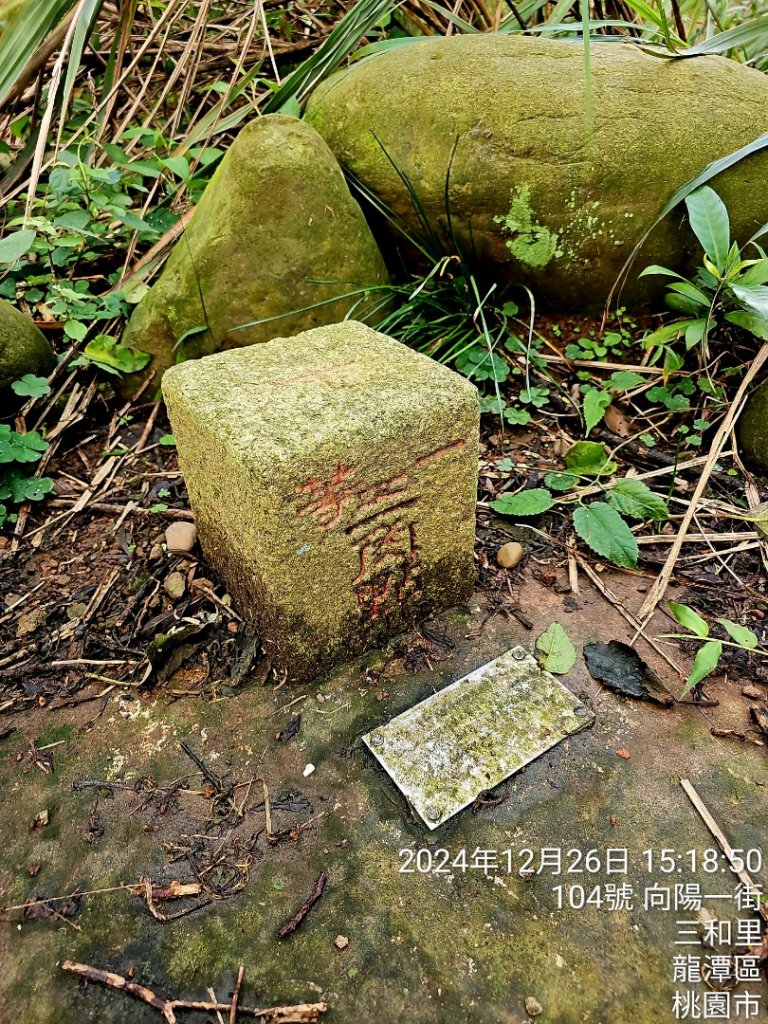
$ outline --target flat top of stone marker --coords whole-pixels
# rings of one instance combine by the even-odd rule
[[[394,432],[399,424],[406,424],[409,431],[428,429],[436,414],[477,406],[477,391],[471,383],[448,368],[359,322],[346,321],[297,335],[215,354],[170,368],[163,377],[162,388],[167,400],[181,405],[202,425],[208,425],[245,454],[251,446],[267,448],[278,458],[310,444],[318,448],[326,441],[338,446],[339,440],[371,437]]]
[[[572,733],[577,732],[592,722],[595,716],[560,682],[543,669],[520,647],[516,647],[418,704],[362,738],[430,830],[435,828],[469,804],[482,792],[491,789]]]

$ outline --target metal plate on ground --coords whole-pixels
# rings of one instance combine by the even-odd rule
[[[593,722],[595,716],[554,676],[543,670],[522,647],[515,647],[366,735],[362,739],[431,831],[474,801],[480,793],[493,788],[559,742]]]

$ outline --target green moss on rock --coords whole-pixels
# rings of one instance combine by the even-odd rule
[[[164,375],[163,388],[203,549],[234,597],[240,613],[257,626],[275,662],[297,678],[317,676],[336,662],[380,641],[432,610],[457,604],[470,594],[473,581],[474,512],[477,474],[479,404],[475,387],[457,374],[361,324],[350,321],[174,367]]]
[[[591,45],[593,133],[587,138],[582,45],[564,41],[489,34],[422,39],[376,56],[330,78],[311,98],[306,117],[323,135],[342,164],[418,231],[419,219],[398,170],[410,180],[430,221],[455,237],[464,251],[508,281],[528,283],[538,297],[559,308],[601,307],[632,248],[676,189],[713,161],[746,144],[768,128],[768,81],[763,74],[722,57],[664,61],[628,44]],[[768,156],[762,152],[720,174],[713,183],[729,207],[735,235],[743,240],[768,220]],[[640,261],[682,268],[697,248],[681,213],[666,218],[646,242]],[[636,300],[648,297],[654,284],[631,280],[624,297]],[[446,185],[451,218],[450,232],[446,215]]]
[[[32,321],[7,301],[0,299],[0,387],[6,386],[28,373],[47,375],[54,368],[56,360],[50,345],[41,332]]]
[[[737,434],[740,454],[749,467],[760,473],[768,473],[768,387],[764,385],[752,392],[741,415],[737,424]]]
[[[340,298],[364,286],[388,282],[385,265],[360,208],[350,194],[341,170],[325,142],[308,124],[283,115],[270,115],[253,121],[243,129],[221,163],[156,284],[138,306],[123,337],[123,343],[154,356],[149,372],[160,374],[172,363],[226,349],[267,341],[278,332],[287,335],[343,318],[361,297]],[[235,329],[255,321],[266,321],[239,331]],[[362,303],[356,313],[361,317],[366,305]]]

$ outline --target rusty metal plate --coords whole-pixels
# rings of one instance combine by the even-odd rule
[[[568,736],[593,723],[594,715],[554,676],[540,668],[534,658],[519,645],[362,737],[365,743],[431,831],[474,801],[480,793],[494,787]]]

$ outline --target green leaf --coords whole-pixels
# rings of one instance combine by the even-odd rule
[[[533,488],[510,495],[506,494],[491,503],[491,507],[497,512],[508,515],[523,516],[531,516],[538,515],[550,509],[554,503],[551,493],[546,488]]]
[[[18,380],[12,383],[11,387],[15,394],[24,397],[41,397],[50,393],[50,386],[45,378],[28,373]]]
[[[508,407],[504,409],[503,416],[506,421],[513,425],[527,425],[531,419],[530,413],[525,410],[518,409],[513,407]]]
[[[20,434],[13,430],[6,424],[0,424],[0,464],[7,464],[15,462],[25,463],[38,461],[43,453],[47,448],[47,444],[37,431],[30,431],[25,434]]]
[[[14,474],[11,480],[12,498],[15,503],[19,504],[25,501],[39,501],[54,490],[54,484],[50,478],[26,477]]]
[[[163,446],[176,446],[176,440],[174,435],[170,433],[161,436],[158,443]]]
[[[634,371],[623,370],[614,372],[606,383],[609,388],[621,391],[626,391],[636,387],[644,383],[645,378],[640,374]]]
[[[659,521],[668,519],[669,513],[667,505],[664,499],[653,491],[642,481],[630,478],[625,478],[616,481],[612,489],[607,496],[608,503],[618,511],[623,514],[639,520],[652,519]]]
[[[703,186],[692,192],[685,200],[691,227],[707,255],[721,273],[725,270],[730,244],[730,228],[728,214],[725,205],[716,192],[708,186]]]
[[[705,638],[709,636],[709,624],[692,609],[685,605],[673,602],[669,602],[669,608],[676,619],[682,626],[701,638]]]
[[[617,465],[608,459],[605,446],[601,443],[588,441],[581,441],[574,444],[566,454],[564,459],[567,470],[576,475],[587,476],[609,475],[617,470]]]
[[[609,392],[601,390],[595,389],[589,391],[584,395],[583,404],[583,410],[585,421],[586,433],[587,437],[591,431],[603,418],[606,410],[611,403],[612,398]]]
[[[547,671],[558,674],[566,674],[573,669],[577,656],[576,651],[565,629],[559,622],[555,621],[550,624],[545,631],[541,633],[536,642],[536,649],[539,654],[539,660],[541,667]]]
[[[286,101],[280,109],[279,113],[299,119],[301,116],[301,107],[299,102],[294,95]]]
[[[35,240],[36,234],[34,230],[28,229],[24,229],[9,234],[0,240],[0,263],[5,264],[12,264],[25,255],[31,248]]]
[[[588,506],[581,506],[574,511],[573,520],[576,532],[593,551],[619,566],[633,568],[637,566],[638,550],[637,542],[628,525],[615,509],[603,502],[594,502]]]
[[[106,372],[117,375],[136,372],[146,366],[150,359],[150,355],[120,344],[116,339],[106,335],[99,335],[86,345],[83,354],[85,358]]]
[[[695,658],[693,667],[681,695],[685,695],[704,678],[716,669],[722,653],[722,643],[718,640],[711,640],[704,644],[698,651]]]
[[[768,341],[768,324],[764,317],[752,312],[739,310],[725,314],[725,319],[748,331],[758,338],[762,340]]]
[[[579,477],[571,473],[556,471],[545,474],[544,481],[545,486],[551,490],[558,492],[562,492],[570,490],[577,486],[579,481]]]
[[[181,156],[173,156],[161,159],[162,165],[172,172],[176,176],[187,182],[189,178],[189,163],[185,157]]]
[[[65,323],[64,332],[66,336],[76,341],[82,341],[86,337],[87,331],[87,325],[77,320],[69,320]]]
[[[718,618],[717,620],[723,627],[732,639],[743,648],[747,650],[754,650],[758,644],[758,638],[754,632],[749,629],[726,618]]]

